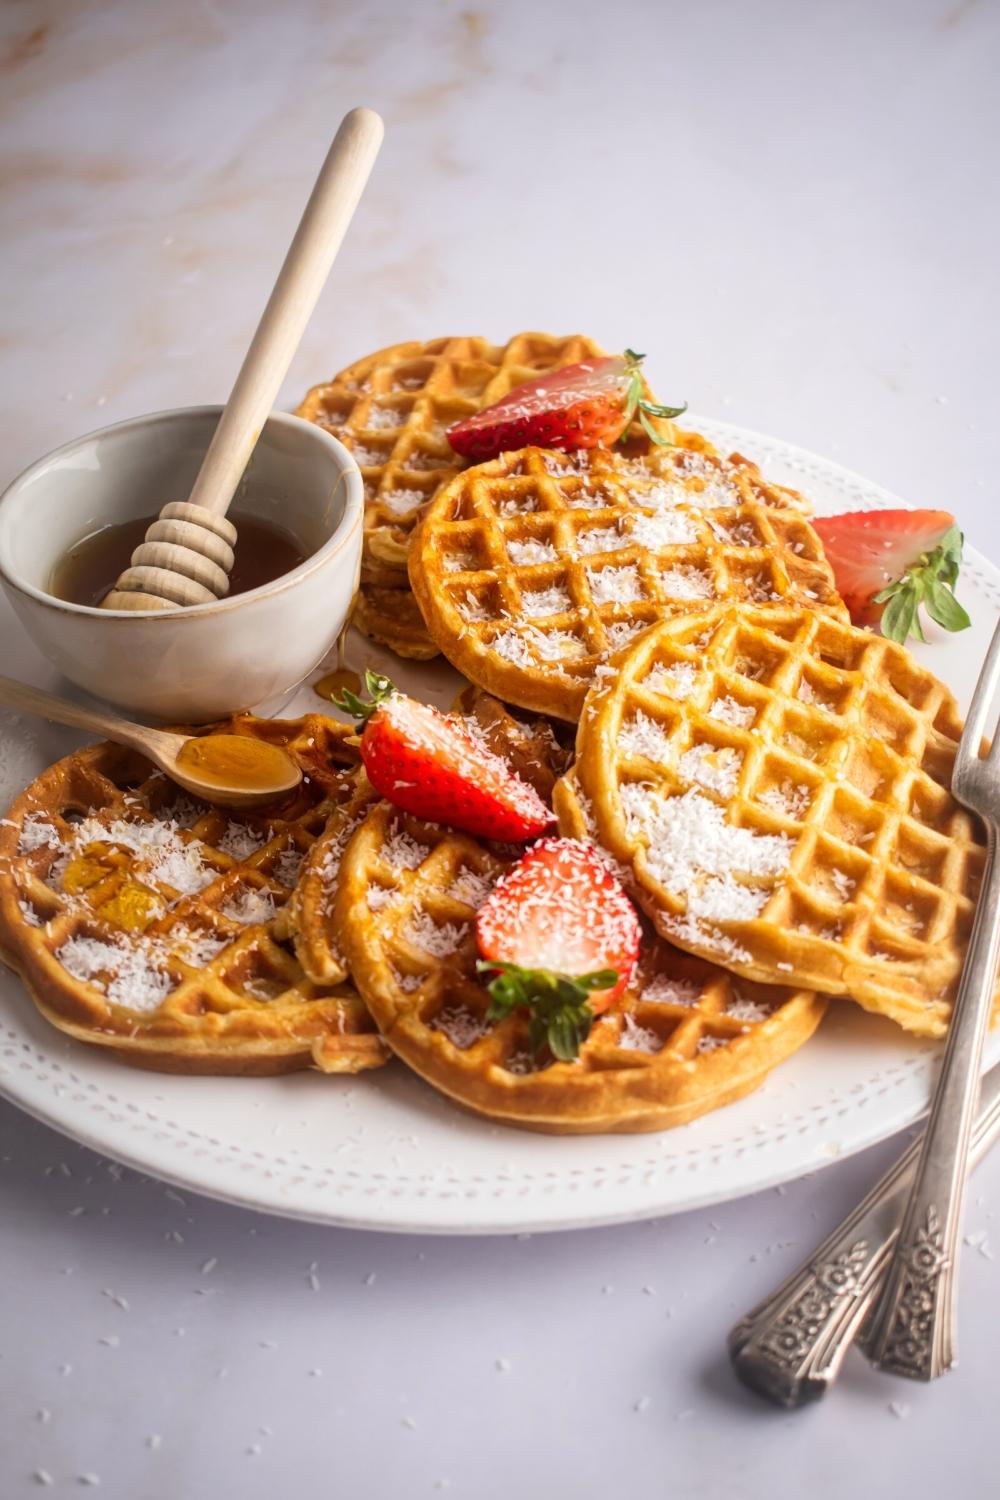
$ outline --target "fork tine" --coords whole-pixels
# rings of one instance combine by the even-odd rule
[[[1000,684],[1000,622],[998,622],[976,686],[957,754],[956,768],[965,761],[975,761],[981,758],[982,741],[986,732],[991,710],[994,706]],[[993,749],[1000,743],[1000,736],[993,736]]]

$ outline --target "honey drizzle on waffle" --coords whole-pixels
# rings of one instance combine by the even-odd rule
[[[310,982],[280,939],[280,913],[298,879],[299,865],[328,818],[332,790],[355,777],[356,753],[348,744],[348,731],[317,714],[298,721],[258,721],[244,715],[220,728],[280,743],[303,764],[312,778],[280,804],[237,817],[193,801],[139,757],[110,744],[87,747],[49,768],[17,800],[0,830],[0,953],[21,974],[44,1015],[79,1039],[113,1047],[129,1061],[174,1072],[273,1072],[314,1064],[326,1071],[352,1071],[380,1064],[387,1056],[362,1003],[351,986],[321,988]]]
[[[528,1020],[518,1013],[497,1024],[486,1020],[490,998],[476,973],[475,914],[494,883],[519,855],[405,815],[383,802],[371,809],[344,853],[333,923],[357,983],[390,1045],[412,1068],[440,1090],[473,1109],[508,1123],[561,1133],[652,1130],[676,1124],[747,1093],[778,1062],[809,1038],[823,1014],[824,1002],[813,995],[750,985],[738,986],[714,966],[673,952],[652,937],[644,946],[637,977],[604,1017],[595,1023],[576,1063],[536,1062],[527,1051]]]
[[[818,538],[805,518],[806,503],[794,492],[766,482],[751,463],[675,446],[628,458],[601,449],[566,454],[530,448],[463,472],[448,484],[428,507],[412,544],[410,579],[429,632],[453,665],[485,689],[522,706],[577,720],[586,691],[610,654],[665,614],[703,610],[710,599],[802,603],[846,616]]]
[[[852,998],[914,1032],[935,1037],[944,1031],[965,950],[984,858],[981,830],[948,791],[961,722],[952,694],[900,645],[811,610],[729,610],[664,622],[614,659],[614,679],[591,693],[578,733],[576,773],[605,845],[629,868],[644,905],[662,933],[680,946],[761,981],[796,983]]]

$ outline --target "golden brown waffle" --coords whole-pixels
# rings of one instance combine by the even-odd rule
[[[531,378],[603,353],[597,344],[584,335],[555,336],[528,331],[499,346],[479,337],[456,337],[398,344],[364,357],[308,392],[296,414],[324,427],[352,449],[361,469],[366,496],[361,594],[355,622],[366,635],[402,655],[423,660],[438,654],[411,599],[408,611],[392,591],[409,591],[407,559],[411,534],[423,507],[466,463],[447,443],[446,428],[491,404]],[[672,424],[656,419],[655,425],[666,437],[676,436]]]
[[[438,655],[438,648],[428,635],[416,600],[407,587],[378,587],[362,582],[352,616],[352,622],[368,639],[387,646],[403,659],[428,660]]]
[[[480,337],[445,337],[426,342],[410,341],[379,350],[343,369],[330,382],[311,388],[296,413],[324,427],[353,450],[364,480],[366,497],[365,560],[395,570],[404,587],[409,539],[421,508],[466,462],[451,448],[444,434],[449,426],[495,402],[533,376],[603,353],[597,345],[582,334],[563,337],[523,332],[499,347]]]
[[[814,1032],[826,1005],[816,995],[734,982],[715,966],[674,952],[652,938],[645,943],[634,982],[609,1012],[594,1025],[577,1062],[535,1061],[527,1051],[527,1019],[517,1014],[496,1025],[485,1018],[491,1000],[476,977],[475,911],[514,857],[470,837],[413,819],[380,802],[367,816],[345,851],[334,910],[335,929],[356,981],[391,1048],[433,1086],[465,1106],[505,1123],[558,1133],[629,1132],[660,1129],[683,1122],[746,1094]]]
[[[349,973],[332,928],[332,913],[343,852],[352,834],[378,798],[362,769],[353,776],[345,776],[338,791],[327,800],[335,802],[325,827],[307,854],[292,898],[282,910],[283,929],[294,941],[296,954],[307,976],[318,984],[342,983]],[[459,694],[454,710],[493,753],[502,757],[518,775],[531,784],[545,800],[550,802],[556,778],[569,762],[572,753],[561,746],[545,721],[525,722],[508,713],[501,703],[471,687]]]
[[[850,997],[918,1034],[936,1036],[945,1031],[968,937],[985,855],[981,829],[948,792],[961,723],[952,694],[901,646],[812,610],[721,610],[664,622],[614,659],[614,673],[589,697],[578,735],[577,775],[604,845],[631,870],[640,898],[663,936],[756,981],[792,983]]]
[[[662,448],[634,458],[594,449],[571,455],[530,448],[460,473],[432,500],[412,541],[410,579],[430,635],[464,676],[507,701],[576,721],[586,692],[610,655],[664,614],[703,610],[707,601],[801,602],[846,616],[818,538],[802,514],[806,505],[796,493],[768,483],[750,463],[679,448]]]
[[[107,743],[84,748],[51,766],[16,800],[0,830],[0,956],[19,972],[41,1012],[60,1029],[81,1040],[110,1048],[127,1061],[159,1070],[189,1073],[271,1074],[314,1065],[326,1072],[352,1072],[382,1064],[388,1055],[353,987],[319,987],[308,980],[293,953],[280,940],[280,918],[307,852],[326,821],[338,787],[355,778],[356,752],[348,743],[349,731],[318,714],[299,721],[257,721],[245,715],[218,727],[235,733],[255,733],[295,754],[309,778],[282,804],[237,814],[195,802],[134,753]]]

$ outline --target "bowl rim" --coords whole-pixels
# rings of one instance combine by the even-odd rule
[[[359,536],[363,527],[364,505],[363,479],[354,456],[346,446],[320,426],[289,412],[272,411],[264,423],[309,431],[321,447],[327,448],[338,469],[337,484],[345,484],[344,514],[327,541],[296,568],[259,587],[203,604],[168,610],[111,610],[61,599],[21,578],[7,563],[0,530],[0,579],[17,591],[50,608],[84,618],[160,620],[178,622],[188,619],[198,620],[279,594],[303,581]],[[183,418],[219,417],[224,409],[221,404],[203,404],[198,406],[170,408],[129,418],[82,434],[35,459],[0,491],[0,516],[9,499],[55,460],[72,455],[73,451],[103,436]]]

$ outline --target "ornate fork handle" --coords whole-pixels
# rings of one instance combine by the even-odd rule
[[[1000,871],[997,867],[995,829],[988,825],[988,855],[966,961],[955,1004],[939,1078],[892,1260],[862,1340],[862,1348],[877,1368],[914,1379],[931,1380],[955,1364],[953,1336],[958,1242],[985,1032],[992,1001],[1000,943]]]
[[[899,1220],[923,1144],[918,1140],[899,1158],[861,1204],[777,1290],[736,1325],[728,1338],[733,1367],[743,1382],[782,1407],[795,1408],[823,1396],[837,1378],[847,1352],[864,1321],[886,1269],[898,1230]],[[980,1112],[972,1144],[972,1164],[980,1162],[1000,1134],[1000,1066],[983,1081]]]

